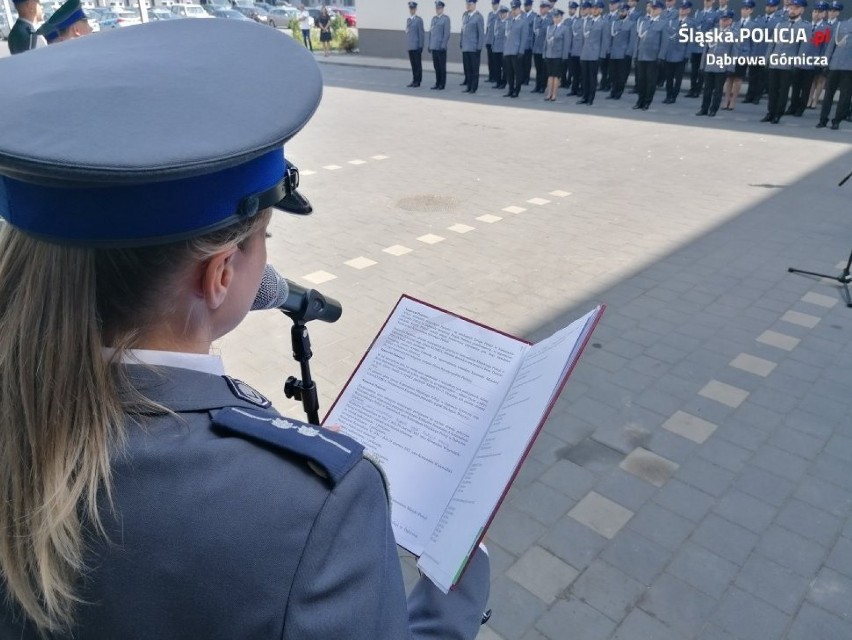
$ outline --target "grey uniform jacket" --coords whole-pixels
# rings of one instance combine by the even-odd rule
[[[661,17],[655,20],[648,18],[638,21],[637,28],[639,39],[637,49],[637,61],[656,61],[665,57],[668,38],[666,24]]]
[[[510,17],[506,22],[506,39],[504,47],[504,55],[510,56],[523,54],[526,49],[529,36],[528,24],[521,14],[516,17]]]
[[[534,29],[535,37],[532,50],[534,54],[544,54],[548,29],[553,23],[553,17],[549,13],[545,16],[536,16]]]
[[[736,68],[736,63],[731,59],[739,55],[739,47],[738,43],[730,42],[714,42],[705,46],[701,64],[701,69],[706,72],[715,73],[733,73]],[[714,56],[712,63],[708,56]],[[728,56],[727,62],[724,56]],[[724,32],[720,28],[720,33]]]
[[[713,9],[706,10],[700,9],[694,13],[693,22],[693,26],[696,31],[706,33],[712,30],[716,23],[717,10]],[[689,54],[703,53],[703,47],[701,43],[696,40],[689,45]]]
[[[528,38],[526,42],[526,46],[525,51],[531,51],[535,40],[535,22],[537,15],[534,11],[530,11],[521,13],[526,22],[528,30]]]
[[[753,19],[753,23],[752,27],[762,29],[768,33],[774,30],[774,26],[780,19],[777,11],[771,15],[765,14]],[[766,56],[768,49],[768,43],[764,42],[751,41],[750,52],[752,56]]]
[[[796,34],[800,31],[804,31],[808,40],[811,36],[812,26],[810,22],[799,19],[794,22],[787,20],[778,21],[775,25],[775,41],[769,45],[767,53],[769,57],[767,66],[771,69],[780,69],[791,70],[796,66],[791,58],[799,55],[800,50],[804,48],[805,43],[797,42],[799,38]],[[786,33],[782,36],[785,42],[780,42],[782,37],[780,33],[783,29]],[[780,58],[776,56],[784,56]]]
[[[476,11],[470,14],[465,14],[466,17],[463,21],[460,40],[461,44],[461,48],[463,52],[472,52],[479,51],[484,47],[485,41],[484,19],[480,12]]]
[[[498,19],[494,28],[494,39],[492,45],[492,51],[496,53],[504,53],[506,38],[506,22]]]
[[[361,456],[357,443],[336,433],[317,437],[312,428],[293,421],[268,422],[279,414],[249,401],[224,377],[180,368],[126,366],[133,387],[178,415],[143,416],[140,424],[129,423],[125,454],[113,456],[115,516],[104,507],[104,522],[110,542],[90,534],[87,578],[82,585],[75,640],[237,640],[395,640],[421,638],[476,638],[490,579],[486,554],[476,553],[457,590],[444,595],[427,581],[419,581],[407,602],[392,528],[385,485],[378,468]],[[0,639],[36,640],[37,636],[6,603],[0,606]]]
[[[493,45],[495,36],[495,27],[499,25],[499,15],[497,11],[490,11],[486,20],[486,26],[485,45]]]
[[[406,25],[407,48],[409,51],[418,50],[422,50],[425,44],[425,31],[423,21],[418,15],[408,17]]]
[[[635,30],[634,24],[627,18],[615,20],[610,26],[611,36],[611,49],[610,54],[612,59],[622,59],[631,54],[631,50],[632,34]]]
[[[852,19],[837,23],[834,27],[832,38],[827,53],[829,60],[829,70],[838,71],[852,71]]]
[[[564,22],[557,25],[551,23],[548,27],[545,40],[544,57],[548,59],[561,59],[565,58],[566,43],[566,34],[567,30]]]
[[[451,26],[450,19],[446,14],[434,16],[431,22],[430,29],[429,50],[446,50],[449,42]]]
[[[824,42],[820,41],[819,44],[815,43],[812,37],[809,37],[808,41],[802,44],[799,51],[800,55],[812,57],[824,56],[828,46],[828,42]],[[828,25],[824,20],[817,23],[813,23],[811,30],[812,34],[818,31],[829,31]],[[817,66],[813,63],[804,62],[800,64],[796,64],[795,67],[801,69],[812,69]]]
[[[603,17],[593,18],[589,17],[582,23],[583,37],[583,43],[580,58],[583,61],[592,61],[597,60],[601,57],[603,49],[605,34],[608,28],[608,24]]]
[[[571,57],[580,57],[583,48],[584,38],[584,31],[583,26],[586,18],[577,17],[571,25],[572,34],[571,51]]]
[[[664,60],[667,62],[678,63],[686,60],[689,56],[688,52],[689,46],[688,39],[682,39],[680,34],[683,32],[689,33],[692,27],[691,20],[687,17],[681,22],[680,18],[676,17],[675,19],[667,23],[667,28],[664,36],[667,40]]]

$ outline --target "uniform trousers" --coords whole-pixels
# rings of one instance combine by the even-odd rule
[[[507,92],[513,95],[517,95],[520,90],[522,75],[522,55],[504,55],[503,59],[504,65],[505,80],[504,81],[507,85]]]
[[[697,97],[701,93],[703,85],[703,72],[701,68],[702,53],[690,53],[690,93]]]
[[[505,76],[503,66],[503,52],[492,52],[494,69],[493,82],[499,86],[503,86],[505,82]]]
[[[422,80],[422,49],[417,49],[408,51],[412,73],[412,83],[419,85]]]
[[[600,90],[607,91],[612,88],[611,66],[611,55],[606,55],[608,56],[599,59],[600,77]]]
[[[543,92],[547,85],[547,80],[548,76],[543,54],[533,54],[536,75],[535,90]]]
[[[592,104],[596,94],[599,60],[581,60],[582,82],[582,100],[589,104]]]
[[[495,82],[496,75],[495,70],[496,70],[493,50],[492,45],[486,44],[487,55],[488,77],[488,82]]]
[[[611,58],[609,63],[610,69],[610,75],[612,87],[611,94],[614,98],[619,98],[623,94],[629,71],[629,62],[630,58],[624,57],[622,58]]]
[[[745,101],[758,104],[766,87],[767,75],[767,69],[764,65],[754,65],[748,66],[748,86]]]
[[[707,112],[715,114],[718,110],[721,102],[721,98],[727,74],[724,72],[716,72],[704,71],[704,77],[703,92],[701,108],[701,112]]]
[[[678,62],[665,62],[665,86],[667,99],[674,101],[680,93],[684,71],[685,70],[686,60]]]
[[[793,72],[793,78],[791,84],[791,97],[789,111],[794,114],[799,115],[803,114],[806,109],[812,84],[816,73],[816,69],[795,69]]]
[[[582,71],[580,57],[572,55],[569,59],[569,65],[571,72],[571,88],[570,93],[573,95],[582,95]]]
[[[481,63],[481,50],[470,52],[464,52],[462,53],[466,84],[470,92],[475,92],[478,88],[480,67]]]
[[[780,118],[784,114],[792,79],[792,71],[785,69],[768,69],[768,100],[767,115],[771,118]]]
[[[432,57],[436,78],[436,86],[441,89],[445,88],[446,80],[447,50],[432,50]]]
[[[570,56],[563,59],[563,73],[560,85],[561,88],[570,88],[571,84]]]
[[[637,61],[636,66],[636,84],[638,92],[638,97],[637,104],[642,107],[646,107],[650,105],[652,101],[657,87],[658,61]]]
[[[824,123],[828,121],[835,92],[839,90],[838,104],[832,122],[838,124],[847,118],[852,110],[852,70],[829,70],[826,83],[825,92],[820,114],[820,122]]]
[[[532,49],[525,51],[521,57],[522,67],[522,75],[521,84],[525,85],[529,84],[531,75],[532,63]]]

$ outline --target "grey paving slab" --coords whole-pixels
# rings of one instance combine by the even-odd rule
[[[570,633],[588,640],[604,640],[609,639],[617,626],[614,622],[587,604],[575,599],[571,599],[567,601],[559,601],[537,622],[536,627],[541,632],[550,640],[559,640],[565,638],[566,630],[570,629]]]
[[[823,545],[828,545],[834,539],[843,523],[841,519],[821,509],[796,499],[792,499],[780,511],[777,518],[777,523],[811,540]]]
[[[591,563],[607,545],[607,539],[571,517],[567,516],[549,528],[539,540],[539,544],[556,555],[569,564],[578,569],[583,569]]]
[[[758,536],[741,526],[711,513],[705,519],[694,533],[691,539],[711,551],[737,564],[742,564],[748,557],[759,540]]]
[[[848,619],[844,619],[816,607],[806,602],[797,614],[787,636],[787,640],[835,640],[852,637],[852,624]]]
[[[603,477],[595,486],[595,492],[634,512],[649,500],[656,490],[654,486],[637,477],[618,468]]]
[[[721,498],[715,507],[714,512],[731,522],[738,524],[749,530],[759,534],[769,526],[777,514],[777,508],[764,503],[759,499],[741,491],[733,489]]]
[[[852,579],[825,566],[811,584],[807,597],[808,601],[848,621],[852,615]]]
[[[613,636],[613,640],[636,640],[640,639],[669,640],[684,640],[689,637],[681,634],[639,609],[633,609]]]
[[[756,549],[758,553],[780,565],[790,569],[807,578],[813,577],[824,562],[828,552],[827,548],[792,531],[777,525],[773,525],[763,535]]]
[[[722,557],[703,547],[688,541],[679,548],[666,572],[674,576],[716,599],[720,598],[726,591],[732,583],[739,569],[738,565]]]
[[[668,626],[678,631],[687,637],[694,637],[699,633],[718,605],[717,600],[673,576],[664,573],[650,588],[639,603],[640,608]]]
[[[736,579],[735,583],[738,587],[783,611],[791,615],[796,613],[810,586],[811,581],[757,554],[753,554],[743,566]]]
[[[500,606],[490,620],[488,626],[505,638],[520,638],[527,630],[532,628],[537,620],[548,611],[545,603],[506,576],[500,576],[492,582],[491,591],[492,602],[499,602]]]
[[[628,614],[645,591],[647,587],[611,565],[601,560],[597,560],[590,565],[572,585],[570,591],[573,596],[592,606],[615,622],[619,622]]]
[[[784,632],[790,621],[790,616],[750,594],[738,588],[734,587],[725,595],[713,617],[713,622],[740,640],[778,640],[783,637]]]
[[[606,548],[601,555],[601,558],[643,584],[650,585],[668,563],[671,558],[671,552],[629,529],[622,531]]]

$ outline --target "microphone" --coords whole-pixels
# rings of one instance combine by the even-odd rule
[[[257,294],[250,310],[261,310],[278,309],[293,319],[305,322],[315,319],[331,323],[336,322],[342,314],[342,304],[335,299],[327,297],[315,290],[306,288],[281,276],[271,265],[266,265]]]

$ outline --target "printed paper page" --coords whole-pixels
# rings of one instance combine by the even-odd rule
[[[479,449],[418,562],[418,567],[444,592],[454,583],[468,556],[504,492],[571,365],[576,359],[588,333],[592,327],[596,309],[548,338],[530,347],[508,393]]]
[[[397,543],[416,555],[421,554],[495,415],[519,367],[527,344],[407,298],[403,298],[325,421],[326,425],[340,425],[342,432],[352,437],[378,456],[389,479],[392,502],[392,521]]]

